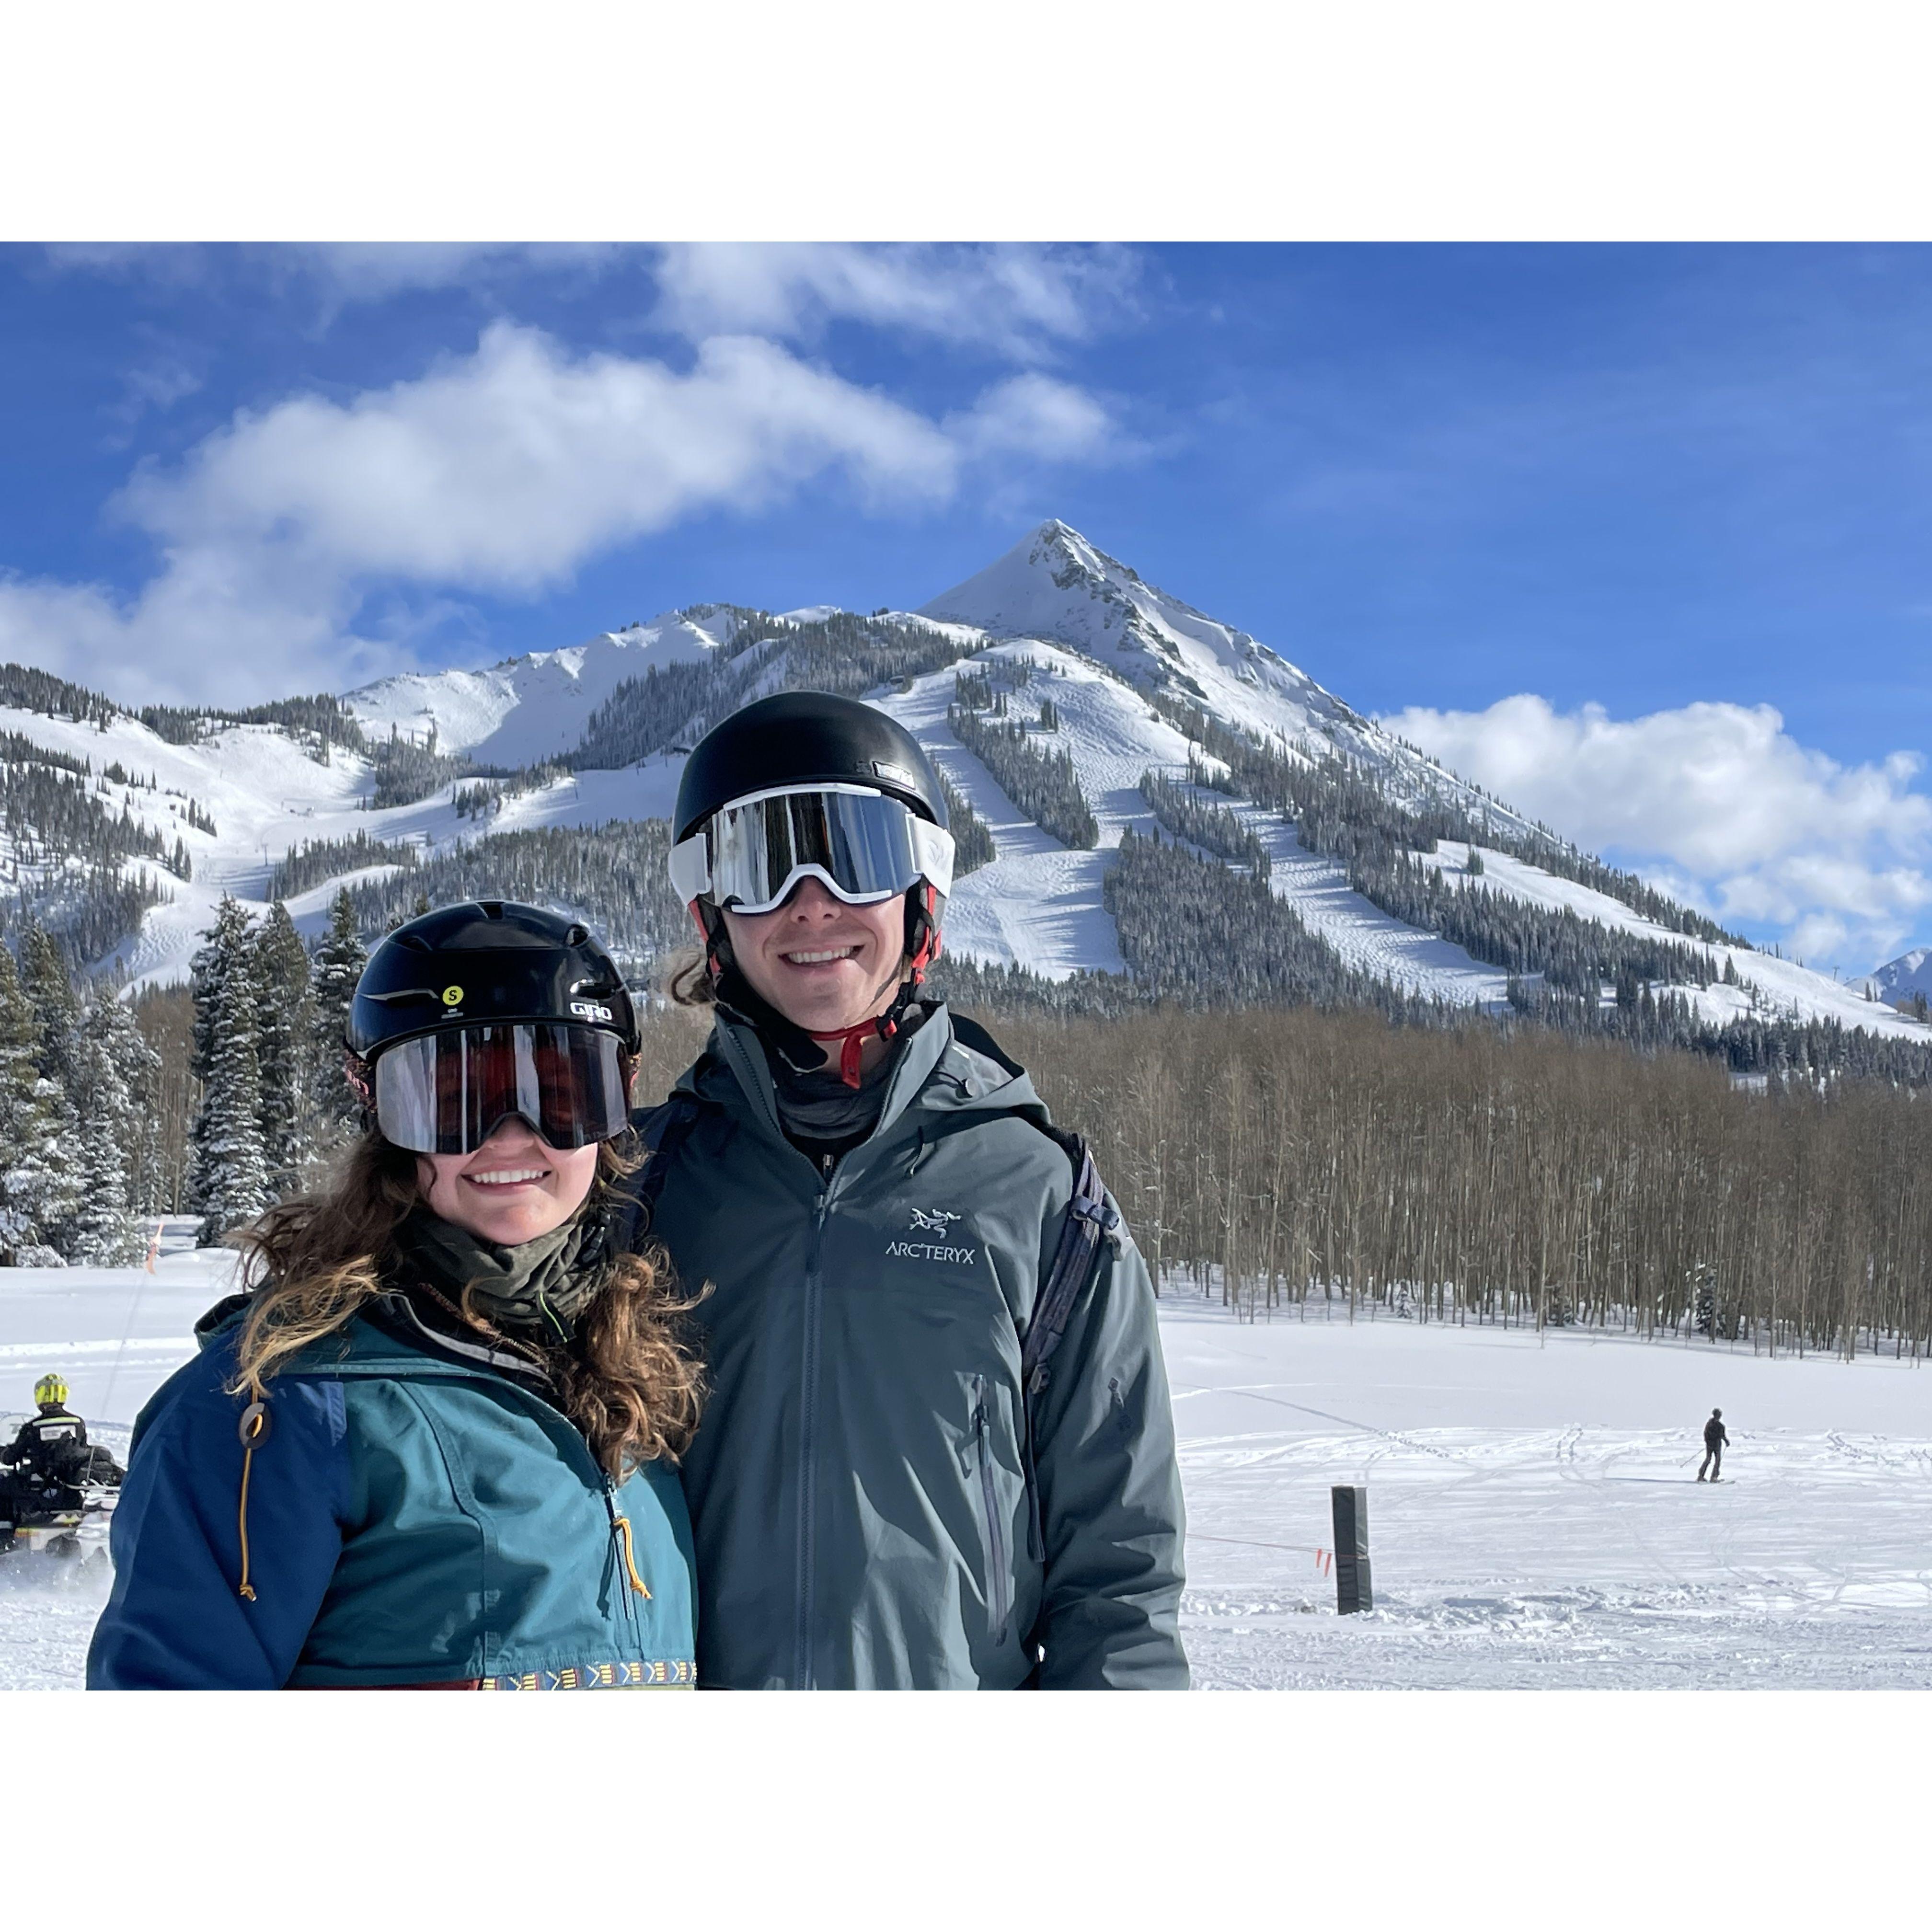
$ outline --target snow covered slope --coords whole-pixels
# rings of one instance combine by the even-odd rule
[[[1137,787],[1148,766],[1184,767],[1187,741],[1130,689],[1071,650],[1039,644],[991,646],[982,658],[997,667],[1028,662],[1038,668],[1028,686],[1012,695],[1016,713],[1036,713],[1040,698],[1050,697],[1062,718],[1059,732],[1042,740],[1052,749],[1068,751],[1101,832],[1096,850],[1073,851],[1026,818],[948,728],[945,718],[956,686],[952,669],[916,680],[910,692],[875,700],[917,737],[993,833],[997,860],[958,881],[946,909],[946,946],[954,953],[998,964],[1015,964],[1056,980],[1082,968],[1124,972],[1112,920],[1102,904],[1102,880],[1125,828],[1148,830],[1154,824]]]
[[[1138,788],[1145,770],[1185,777],[1189,741],[1119,676],[1071,647],[1034,642],[991,644],[974,660],[976,666],[1032,668],[1030,682],[1009,694],[1012,716],[1036,716],[1041,699],[1051,698],[1060,722],[1058,732],[1039,737],[1042,748],[1068,752],[1101,832],[1094,850],[1072,850],[1024,817],[946,723],[955,680],[950,670],[915,680],[910,692],[874,700],[913,732],[993,832],[997,860],[959,880],[946,910],[946,946],[956,954],[1062,979],[1077,970],[1124,970],[1111,919],[1102,905],[1102,878],[1125,830],[1146,835],[1159,829]],[[1348,963],[1423,996],[1492,1007],[1502,1004],[1505,976],[1449,943],[1402,924],[1349,889],[1340,866],[1305,852],[1280,819],[1250,806],[1240,811],[1270,853],[1272,890]]]
[[[1718,1027],[1744,1017],[1828,1020],[1892,1037],[1932,1040],[1927,1026],[1865,996],[1866,980],[1841,982],[1798,964],[1756,950],[1693,940],[1696,950],[1708,952],[1720,970],[1728,960],[1742,983],[1673,989],[1690,1001],[1701,1018]],[[1683,944],[1683,936],[1645,918],[1618,899],[1504,854],[1478,847],[1484,861],[1480,884],[1492,891],[1553,910],[1567,910],[1617,929]],[[1444,838],[1436,854],[1419,855],[1458,889],[1468,885],[1468,845]]]
[[[1050,519],[988,567],[924,606],[918,614],[1000,638],[1046,640],[1069,645],[1138,685],[1202,705],[1226,724],[1275,736],[1294,748],[1340,752],[1378,772],[1392,796],[1407,805],[1432,796],[1451,798],[1481,820],[1527,832],[1528,823],[1358,713],[1274,649],[1143,581],[1132,568],[1101,551],[1066,524]]]
[[[92,762],[102,803],[158,830],[170,848],[178,836],[190,858],[193,878],[184,882],[147,864],[170,898],[146,914],[140,931],[98,963],[104,970],[122,970],[136,986],[182,980],[225,892],[260,913],[272,866],[300,844],[352,838],[356,833],[432,852],[478,835],[478,823],[455,813],[449,786],[418,803],[370,812],[374,778],[368,760],[336,748],[325,766],[277,726],[230,725],[189,746],[169,743],[135,718],[118,717],[104,729],[30,712],[0,707],[0,735],[14,731],[38,744]],[[484,829],[496,832],[547,824],[579,826],[668,814],[682,762],[654,760],[622,772],[584,772],[506,801]],[[320,932],[337,886],[364,875],[347,873],[291,901],[289,910],[308,937]],[[0,886],[14,886],[22,861],[0,828]],[[140,782],[124,785],[100,776],[117,762]],[[199,808],[196,825],[188,822],[190,800]]]
[[[1909,1000],[1918,994],[1932,1000],[1932,947],[1915,948],[1876,969],[1861,986],[1868,983],[1878,999],[1892,1004]]]
[[[517,767],[572,750],[582,740],[591,714],[622,682],[668,663],[702,662],[736,636],[742,616],[728,607],[708,606],[664,614],[650,622],[602,634],[580,646],[529,654],[479,671],[455,670],[394,676],[346,694],[344,700],[368,731],[386,733],[391,726],[421,741],[434,728],[440,751],[466,752],[481,763]]]
[[[1365,718],[1274,649],[1153,586],[1060,522],[1048,521],[981,572],[914,612],[886,614],[912,635],[937,631],[1007,681],[1016,715],[1030,718],[1051,694],[1061,722],[1035,742],[1069,753],[1100,830],[1096,850],[1072,852],[1022,814],[946,726],[955,672],[938,670],[872,699],[915,730],[992,831],[996,861],[961,880],[949,910],[948,943],[956,953],[1062,977],[1078,969],[1124,970],[1102,883],[1124,831],[1154,824],[1137,789],[1145,769],[1185,776],[1188,743],[1152,701],[1185,699],[1233,728],[1269,734],[1290,757],[1342,753],[1402,806],[1443,799],[1510,839],[1531,830],[1525,820]],[[589,826],[668,813],[682,764],[674,753],[625,771],[583,770],[513,797],[488,822],[458,816],[448,785],[416,804],[370,812],[374,777],[367,760],[338,749],[326,766],[277,727],[230,725],[187,747],[167,743],[134,718],[116,717],[105,729],[25,711],[0,710],[0,729],[91,762],[97,776],[115,760],[156,788],[100,782],[104,803],[183,840],[194,866],[192,883],[161,879],[171,896],[110,962],[140,980],[180,978],[224,890],[259,908],[272,863],[298,843],[368,835],[434,851],[489,831],[547,825]],[[734,604],[701,605],[490,667],[389,678],[344,700],[370,734],[398,730],[493,766],[520,766],[574,749],[592,712],[622,683],[661,665],[709,664],[765,616]],[[1251,804],[1234,807],[1270,855],[1272,890],[1347,962],[1415,994],[1492,1010],[1503,1002],[1504,974],[1436,934],[1410,928],[1351,890],[1342,867],[1303,848],[1292,826]],[[1932,1030],[1882,1004],[1932,982],[1932,954],[1910,953],[1874,977],[1882,998],[1762,952],[1712,946],[1720,968],[1728,956],[1742,982],[1694,994],[1704,1017],[1828,1018],[1900,1038],[1932,1039]],[[1622,902],[1484,846],[1486,889],[1646,934],[1658,929]],[[305,932],[322,923],[334,880],[291,904]],[[0,830],[0,889],[11,888],[22,860]],[[1460,884],[1467,850],[1448,842],[1431,861]],[[807,625],[842,614],[816,605],[777,621]],[[772,686],[784,669],[776,650],[748,695]],[[217,826],[212,833],[187,825],[190,797]],[[1018,686],[1016,668],[1029,662],[1037,688]]]

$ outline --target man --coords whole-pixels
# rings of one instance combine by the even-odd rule
[[[1181,1582],[1182,1502],[1150,1280],[1114,1206],[1056,1130],[1027,1077],[980,1030],[920,993],[938,945],[952,853],[938,778],[916,740],[880,712],[850,698],[795,692],[760,700],[719,724],[691,754],[677,797],[671,876],[704,939],[703,962],[680,977],[680,997],[716,1006],[707,1048],[643,1129],[659,1149],[643,1181],[648,1226],[701,1301],[713,1394],[683,1468],[698,1561],[700,1684],[734,1688],[1185,1688],[1188,1672],[1175,1627]]]
[[[1714,1408],[1711,1417],[1704,1426],[1703,1433],[1706,1455],[1696,1480],[1704,1481],[1708,1472],[1708,1480],[1719,1480],[1723,1450],[1729,1446],[1727,1433],[1721,1420],[1721,1409]]]
[[[0,1467],[19,1469],[26,1475],[64,1482],[81,1479],[66,1473],[79,1466],[83,1469],[91,1463],[85,1420],[65,1408],[69,1387],[58,1375],[50,1373],[42,1376],[34,1386],[34,1397],[38,1413],[23,1423],[10,1448],[0,1453]]]

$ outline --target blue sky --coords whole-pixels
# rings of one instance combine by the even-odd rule
[[[122,695],[232,701],[356,682],[406,664],[469,664],[560,643],[689,602],[916,605],[985,563],[1043,516],[1060,515],[1161,586],[1268,641],[1332,688],[1568,832],[1816,963],[1860,971],[1932,933],[1932,818],[1917,763],[1932,734],[1932,556],[1924,536],[1932,464],[1932,251],[1918,247],[1441,245],[1066,249],[0,248],[0,650]]]

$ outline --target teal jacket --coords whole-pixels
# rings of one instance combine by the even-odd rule
[[[245,1400],[226,1394],[244,1303],[235,1297],[203,1318],[201,1355],[176,1372],[141,1412],[110,1534],[115,1582],[88,1652],[89,1688],[257,1688],[458,1685],[498,1690],[690,1686],[694,1681],[692,1564],[688,1521],[675,1474],[653,1465],[610,1485],[574,1426],[512,1359],[418,1328],[392,1298],[379,1321],[361,1318],[296,1358],[268,1383],[268,1428],[248,1454],[239,1436]]]
[[[651,1226],[689,1288],[713,1285],[696,1315],[705,1331],[713,1393],[682,1473],[692,1515],[701,1599],[700,1682],[722,1687],[1185,1687],[1188,1672],[1175,1627],[1182,1582],[1182,1498],[1150,1278],[1124,1227],[1107,1243],[1030,1413],[1018,1379],[1022,1340],[1058,1242],[1076,1177],[1028,1077],[974,1029],[968,1045],[942,1006],[904,1043],[874,1132],[825,1174],[783,1136],[763,1045],[749,1027],[724,1016],[677,1090],[701,1103],[686,1135],[668,1150]]]

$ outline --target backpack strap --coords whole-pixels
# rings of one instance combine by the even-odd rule
[[[649,1235],[672,1159],[692,1130],[704,1110],[704,1103],[688,1093],[674,1092],[667,1100],[633,1120],[633,1129],[647,1154],[643,1168],[626,1186],[624,1204],[615,1214],[610,1232],[610,1252],[620,1254],[632,1250]]]
[[[1034,1396],[1046,1385],[1048,1364],[1062,1340],[1073,1308],[1092,1280],[1102,1238],[1119,1225],[1121,1216],[1108,1199],[1090,1150],[1081,1137],[1054,1129],[1042,1128],[1066,1150],[1076,1174],[1074,1190],[1048,1276],[1036,1298],[1034,1310],[1022,1346],[1020,1381],[1026,1396]]]

